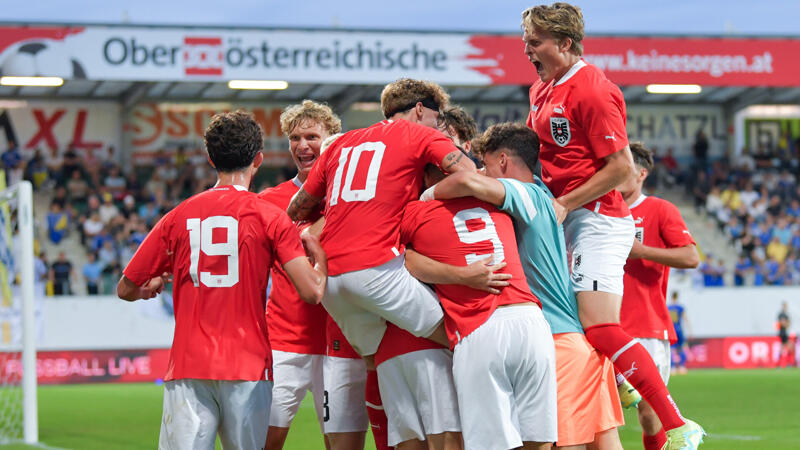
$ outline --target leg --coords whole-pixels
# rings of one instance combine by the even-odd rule
[[[550,450],[552,447],[552,443],[548,442],[533,442],[528,441],[524,442],[521,448],[525,450]]]
[[[388,443],[388,419],[383,404],[379,389],[378,376],[376,370],[368,370],[367,375],[365,395],[368,416],[374,441],[377,450],[390,450]]]
[[[289,427],[280,427],[270,426],[267,433],[266,450],[281,450],[285,443],[289,431]]]
[[[427,439],[428,445],[426,450],[463,450],[463,443],[462,434],[459,432],[445,432],[443,433],[427,435]]]
[[[223,448],[263,448],[268,429],[273,383],[267,380],[260,381],[213,381],[216,387],[216,399],[221,411],[221,418],[219,426],[219,437]]]
[[[331,357],[325,357],[323,362],[325,390],[323,396],[324,431],[329,441],[331,450],[356,450],[364,448],[365,439],[368,422],[365,403],[366,368],[362,359],[358,359]]]
[[[658,414],[666,429],[681,427],[685,422],[659,374],[658,370],[648,352],[619,326],[619,314],[621,303],[621,296],[613,293],[598,291],[577,292],[579,315],[589,341],[594,347],[610,359],[625,377],[651,405]]]
[[[595,441],[587,446],[587,450],[623,450],[617,429],[613,428],[596,434]]]
[[[314,355],[309,355],[273,350],[273,370],[274,386],[272,390],[272,401],[268,428],[266,450],[278,450],[282,449],[288,434],[291,423],[298,410],[307,391],[312,388],[313,375],[312,370]]]
[[[184,379],[165,382],[163,411],[158,448],[163,449],[202,448],[213,448],[220,420],[220,412],[211,386],[213,382],[208,380],[197,380]]]
[[[330,444],[331,450],[353,450],[364,449],[366,432],[353,432],[331,433],[327,433],[326,435]]]
[[[660,450],[666,442],[666,435],[656,413],[645,400],[638,405],[638,418],[643,430],[643,442],[645,450]]]

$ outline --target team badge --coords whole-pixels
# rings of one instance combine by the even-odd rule
[[[550,120],[551,130],[551,134],[556,144],[562,147],[567,145],[571,137],[569,123],[568,119],[564,117],[551,117]]]

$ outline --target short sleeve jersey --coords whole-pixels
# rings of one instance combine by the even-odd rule
[[[470,197],[444,201],[412,202],[406,208],[401,230],[402,242],[411,244],[416,251],[430,258],[450,265],[463,266],[491,256],[494,264],[504,261],[508,264],[499,272],[511,274],[510,284],[496,295],[459,285],[436,284],[435,288],[444,310],[444,321],[451,348],[485,322],[498,306],[528,302],[541,304],[528,288],[517,248],[517,243],[511,218],[490,204]]]
[[[624,268],[624,292],[621,313],[621,326],[634,337],[664,339],[674,342],[676,338],[666,303],[666,294],[670,268],[662,264],[642,259],[629,259]],[[630,206],[635,224],[636,238],[646,246],[661,248],[675,248],[695,244],[693,239],[677,207],[665,200],[655,197],[643,195]]]
[[[175,331],[165,380],[193,378],[198,379],[255,381],[265,379],[265,370],[271,370],[271,351],[268,340],[265,310],[268,269],[274,260],[281,264],[305,255],[297,230],[286,213],[239,186],[218,186],[187,199],[162,218],[147,236],[124,271],[125,276],[138,286],[165,272],[172,273],[175,320]]]
[[[325,327],[327,314],[322,305],[312,305],[305,302],[300,298],[294,286],[281,265],[274,262],[271,268],[272,287],[267,304],[267,323],[271,348],[275,350],[303,354],[325,354]],[[303,184],[296,178],[260,192],[259,197],[273,204],[283,210],[287,208],[293,196]],[[321,215],[321,210],[315,210],[301,223],[297,223],[298,227],[302,227],[317,220]]]
[[[550,195],[546,187],[537,179],[538,184],[522,182],[514,179],[498,179],[505,187],[505,197],[500,209],[512,217],[518,243],[519,254],[529,288],[541,300],[544,315],[550,326],[553,334],[583,331],[578,315],[578,310],[575,296],[569,277],[563,228],[557,222]]]
[[[530,110],[527,123],[538,135],[540,142],[540,157],[543,181],[556,197],[561,197],[582,185],[605,165],[604,158],[624,148],[628,143],[626,131],[626,106],[620,89],[605,77],[599,69],[580,60],[560,80],[545,83],[537,79],[530,89]],[[621,195],[617,190],[613,190],[583,206],[604,215],[614,217],[626,217],[629,211]]]
[[[361,359],[361,357],[352,347],[346,339],[339,327],[329,314],[327,315],[325,332],[326,334],[326,356],[353,359]]]
[[[378,266],[400,254],[403,250],[399,243],[399,229],[405,205],[418,197],[422,184],[423,169],[428,162],[439,166],[447,154],[457,150],[450,140],[437,130],[403,120],[380,122],[368,128],[354,130],[343,135],[318,159],[303,186],[304,190],[312,196],[327,198],[325,212],[326,221],[321,237],[321,243],[328,256],[329,276]]]

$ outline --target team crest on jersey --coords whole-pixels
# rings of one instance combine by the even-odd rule
[[[568,118],[563,117],[551,117],[550,120],[551,130],[551,134],[556,144],[562,147],[566,146],[570,140],[571,136]]]
[[[641,242],[643,242],[644,227],[635,227],[635,238]]]

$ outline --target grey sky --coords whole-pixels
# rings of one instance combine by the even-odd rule
[[[112,0],[35,0],[23,2],[3,2],[2,20],[84,23],[115,23],[237,26],[304,27],[327,27],[383,29],[484,31],[517,32],[521,10],[538,2],[514,0],[498,0],[487,2],[448,0],[419,0],[386,2],[355,0],[291,0],[287,1],[231,0],[226,1]],[[607,33],[749,35],[775,35],[800,36],[800,0],[677,0],[665,1],[643,0],[574,0],[584,11],[587,32],[595,34]]]

